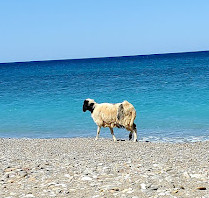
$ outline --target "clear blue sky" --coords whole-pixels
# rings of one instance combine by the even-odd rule
[[[69,59],[95,57],[118,56],[147,54],[176,52],[209,50],[209,0],[102,0],[73,0],[0,0],[0,62],[10,62],[40,60]]]

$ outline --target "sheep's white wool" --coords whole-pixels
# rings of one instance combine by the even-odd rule
[[[134,133],[134,141],[137,141],[137,133],[136,126],[134,122],[136,115],[136,111],[133,105],[127,101],[120,103],[113,104],[109,103],[103,103],[99,104],[97,103],[92,99],[86,99],[84,102],[83,109],[84,111],[88,110],[91,111],[91,116],[96,124],[98,126],[96,139],[98,139],[101,127],[109,127],[114,140],[115,141],[117,140],[116,139],[113,132],[113,128],[116,127],[123,127],[125,128],[132,133]]]

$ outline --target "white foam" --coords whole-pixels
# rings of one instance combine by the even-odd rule
[[[146,136],[148,137],[144,137],[140,140],[138,141],[146,142],[144,141],[155,142],[162,142],[177,143],[181,143],[194,142],[209,141],[209,136],[196,136],[180,137],[166,137],[150,136]]]

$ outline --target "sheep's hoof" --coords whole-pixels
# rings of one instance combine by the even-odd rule
[[[132,141],[134,142],[138,142],[137,138],[136,140]]]
[[[99,139],[96,137],[95,140],[96,141]]]
[[[127,141],[124,139],[117,139],[117,141]]]

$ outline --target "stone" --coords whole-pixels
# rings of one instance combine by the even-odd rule
[[[17,169],[15,168],[7,168],[3,171],[6,172],[11,172]]]
[[[14,183],[15,181],[11,179],[12,180],[8,180],[8,183]]]
[[[109,167],[103,167],[103,172],[107,174],[109,174],[111,170]]]
[[[9,178],[9,174],[8,173],[4,175],[1,179],[1,180],[5,181],[4,180]]]
[[[69,178],[70,177],[72,176],[69,174],[65,174],[64,176]]]
[[[183,175],[185,177],[188,179],[190,179],[191,178],[189,174],[186,172],[184,172]]]
[[[48,183],[48,187],[52,187],[56,185],[56,183],[54,182],[50,182],[52,183]],[[45,186],[44,184],[43,187]]]
[[[197,187],[197,190],[206,190],[206,187],[202,187],[204,186],[200,187]]]
[[[159,188],[159,186],[157,185],[152,185],[148,188],[151,190],[158,190]]]
[[[29,174],[25,171],[21,171],[19,172],[18,173],[19,177],[24,177],[28,175]]]
[[[173,191],[174,194],[178,193],[180,191],[176,189],[176,190]]]
[[[118,191],[119,191],[119,188],[114,188],[110,189],[110,191],[115,191],[113,192]]]
[[[162,192],[157,195],[161,196],[165,196],[167,194],[163,192]]]
[[[146,185],[147,184],[143,183],[141,185],[140,183],[141,189],[142,190],[146,190]]]
[[[202,174],[190,174],[191,178],[202,179],[206,177],[206,175]]]
[[[55,184],[56,187],[60,187],[60,186],[64,188],[68,187],[67,186],[66,184]]]
[[[26,198],[35,197],[33,194],[28,194],[24,196]]]
[[[83,176],[81,180],[84,181],[91,181],[92,179],[92,178],[85,176],[84,177]]]
[[[27,180],[32,182],[37,180],[36,179],[35,177],[31,177]]]

